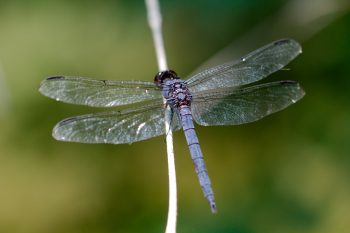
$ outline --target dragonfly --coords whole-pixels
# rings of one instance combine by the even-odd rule
[[[176,131],[182,128],[188,145],[202,191],[210,206],[213,213],[217,211],[214,195],[193,121],[202,126],[214,126],[237,125],[256,121],[268,115],[281,110],[301,99],[306,94],[297,81],[278,81],[253,85],[248,85],[259,81],[284,67],[302,51],[299,43],[292,39],[281,39],[266,45],[252,52],[238,60],[231,61],[202,71],[184,80],[179,77],[175,71],[167,70],[157,73],[153,82],[139,81],[96,80],[82,77],[60,76],[49,77],[41,82],[39,90],[43,95],[66,103],[108,108],[127,105],[125,108],[72,117],[63,120],[54,127],[52,134],[55,139],[68,142],[122,144],[135,142],[166,134],[165,121],[166,108],[170,106],[170,130]]]

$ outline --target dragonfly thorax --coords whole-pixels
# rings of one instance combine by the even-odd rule
[[[163,91],[165,99],[166,97],[167,102],[170,106],[178,108],[186,106],[190,106],[190,104],[192,100],[192,96],[184,82],[180,79],[176,79],[178,80],[166,80],[164,84],[165,85]]]
[[[156,85],[160,87],[162,90],[163,95],[167,102],[171,107],[175,107],[178,108],[184,106],[189,106],[192,99],[192,97],[186,85],[177,75],[173,70],[167,70],[165,71],[159,72],[155,77],[154,81]]]

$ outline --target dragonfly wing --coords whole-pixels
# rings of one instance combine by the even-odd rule
[[[147,139],[153,137],[161,135],[166,133],[164,121],[164,109],[162,101],[154,101],[156,102],[140,107],[128,108],[123,110],[97,113],[68,118],[58,123],[53,130],[53,137],[58,140],[64,141],[86,143],[101,143],[118,144],[131,143]],[[179,118],[174,114],[172,122],[172,130],[177,130],[181,128]]]
[[[271,43],[261,48],[256,50],[237,61],[233,61],[211,68],[205,70],[189,78],[186,82],[191,92],[201,91],[219,88],[223,88],[239,86],[255,82],[264,78],[285,66],[299,54],[301,53],[301,47],[296,41],[289,39],[283,39]]]
[[[279,111],[296,102],[306,94],[297,82],[293,81],[279,81],[245,88],[226,88],[216,92],[212,91],[208,91],[200,92],[193,96],[192,107],[192,113],[195,120],[198,124],[206,126],[213,125],[237,125],[255,121],[275,112]]]
[[[162,97],[160,90],[156,85],[150,82],[136,81],[120,81],[98,80],[80,77],[56,76],[54,77],[50,77],[43,81],[40,86],[39,91],[44,95],[51,98],[68,103],[75,104],[92,106],[93,107],[110,107],[124,105],[154,99],[161,99]]]

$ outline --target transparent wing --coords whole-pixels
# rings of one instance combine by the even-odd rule
[[[279,81],[240,89],[228,88],[216,92],[212,91],[208,91],[200,92],[193,96],[192,107],[192,112],[194,119],[198,124],[206,126],[213,125],[237,125],[255,121],[275,112],[279,111],[296,102],[306,94],[297,82],[293,81]]]
[[[219,88],[223,88],[239,86],[255,82],[264,78],[276,71],[282,68],[292,60],[299,54],[301,53],[301,46],[296,41],[289,39],[285,39],[273,42],[251,53],[237,61],[233,61],[211,68],[205,70],[193,76],[186,81],[191,92],[195,92]]]
[[[40,86],[39,91],[44,95],[51,98],[68,103],[75,104],[92,106],[93,107],[108,107],[124,105],[154,99],[161,99],[162,97],[160,90],[156,85],[150,82],[136,81],[120,81],[98,80],[80,77],[54,76],[56,77],[50,77],[43,81]]]
[[[160,135],[165,134],[164,115],[163,101],[154,101],[156,102],[141,107],[129,108],[124,110],[98,113],[79,116],[66,119],[58,123],[53,130],[53,137],[58,140],[64,141],[86,143],[101,143],[118,144],[131,143],[143,140]],[[177,114],[174,114],[171,125],[173,131],[181,128]]]

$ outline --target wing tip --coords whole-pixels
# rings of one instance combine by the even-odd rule
[[[52,80],[63,79],[66,77],[59,75],[55,76],[50,76],[45,79],[46,80]]]
[[[278,45],[291,44],[295,47],[298,52],[298,54],[302,53],[302,48],[300,44],[300,43],[295,40],[291,38],[283,38],[278,40],[277,40],[273,42],[274,45]]]
[[[276,45],[280,45],[292,42],[297,42],[293,39],[289,38],[284,38],[277,40],[273,42],[275,46]]]
[[[283,80],[279,82],[283,85],[294,84],[298,84],[298,82],[293,80]]]
[[[61,127],[66,125],[72,122],[77,118],[75,117],[71,117],[62,120],[55,125],[52,131],[52,136],[55,140],[62,141],[69,141],[71,140],[67,140],[65,136],[63,136],[60,129],[61,129]]]
[[[58,124],[53,128],[52,133],[53,134],[51,134],[54,139],[58,141],[66,141],[65,138],[65,137],[58,133],[59,129],[58,131]]]
[[[295,92],[295,96],[294,101],[291,101],[294,103],[298,101],[303,98],[306,94],[305,90],[302,87],[297,81],[291,80],[284,80],[279,82],[283,85],[291,85],[295,86],[297,91]]]
[[[65,79],[65,76],[60,76],[56,75],[58,76],[50,76],[46,78],[40,83],[39,88],[39,92],[46,96],[49,96],[46,93],[46,88],[48,84],[48,82],[55,80],[60,80]]]

